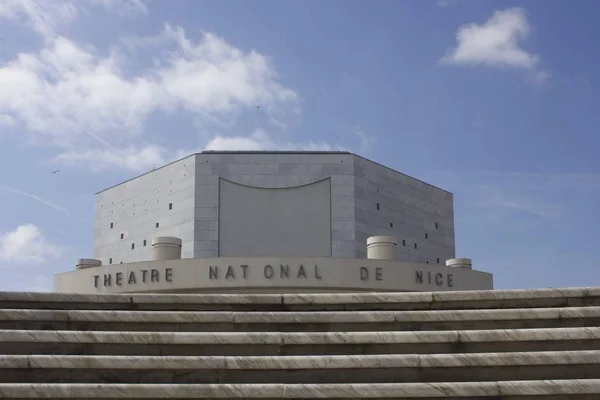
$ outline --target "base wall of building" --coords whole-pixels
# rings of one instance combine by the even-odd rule
[[[220,292],[236,292],[347,291],[433,291],[484,290],[493,288],[493,278],[491,274],[479,271],[452,268],[444,266],[390,261],[318,257],[262,257],[246,258],[224,257],[223,258],[189,259],[144,262],[88,268],[55,275],[55,292],[92,293],[176,292],[181,293]]]

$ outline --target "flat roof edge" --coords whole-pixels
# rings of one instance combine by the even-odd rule
[[[94,194],[95,196],[99,194],[104,192],[121,185],[138,178],[148,174],[166,167],[175,163],[183,160],[187,158],[192,157],[200,153],[193,153],[191,154],[183,157],[172,161],[168,163],[161,166],[140,174],[131,178],[121,182],[113,185],[107,188],[103,189],[99,191]]]
[[[198,154],[339,154],[354,155],[353,153],[346,151],[284,151],[286,150],[278,151],[252,150],[244,151],[243,150],[237,151],[231,151],[209,150],[205,150]]]
[[[401,172],[393,168],[354,153],[347,151],[262,151],[264,150],[233,151],[205,150],[199,153],[193,153],[189,155],[173,161],[151,170],[121,182],[99,191],[94,194],[95,196],[116,187],[143,176],[155,171],[166,167],[187,158],[202,154],[318,154],[347,155],[351,155],[375,164],[381,167],[415,180],[431,187],[449,194],[453,197],[453,193],[437,186]]]

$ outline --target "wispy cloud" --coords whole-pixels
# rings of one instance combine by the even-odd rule
[[[516,171],[512,172],[494,171],[442,171],[432,175],[432,179],[456,193],[463,193],[456,197],[457,202],[469,210],[474,208],[487,209],[500,218],[506,217],[512,213],[516,216],[526,214],[546,219],[554,219],[568,217],[572,219],[583,210],[593,206],[594,199],[600,197],[600,173],[594,172],[569,173]],[[510,223],[514,224],[515,220],[511,218]],[[457,220],[462,217],[457,216]]]
[[[348,73],[344,71],[342,72],[341,87],[341,88],[343,92],[349,92],[358,85],[358,80]]]
[[[69,151],[56,156],[55,161],[68,165],[87,164],[93,172],[99,172],[117,167],[139,173],[187,156],[193,153],[205,150],[322,150],[347,150],[342,146],[332,145],[323,141],[315,141],[299,142],[281,139],[268,133],[262,129],[257,129],[247,135],[229,135],[221,134],[211,135],[204,145],[200,145],[196,148],[180,149],[171,149],[149,143],[144,143],[118,149],[108,143],[103,149],[90,149],[83,151]],[[365,141],[369,138],[365,136]]]
[[[55,232],[73,241],[78,241],[81,239],[78,239],[72,235],[66,232],[56,228],[52,227],[51,229]]]
[[[15,120],[11,117],[7,115],[0,115],[0,126],[14,126],[15,124]]]
[[[66,208],[51,202],[48,200],[40,196],[5,185],[0,185],[0,189],[16,194],[27,197],[36,201],[40,203],[64,214],[68,216],[72,216],[70,212]]]
[[[316,150],[321,150],[325,151],[332,150],[342,150],[342,146],[334,146],[324,142],[294,142],[275,139],[265,131],[258,129],[248,136],[223,136],[219,135],[210,140],[203,150]]]
[[[596,172],[559,173],[537,172],[529,172],[517,171],[513,172],[495,171],[487,171],[475,171],[476,174],[484,176],[498,176],[515,178],[539,178],[548,179],[571,180],[573,179],[578,180],[582,179],[591,180],[600,180],[600,173]]]
[[[359,147],[361,152],[366,153],[370,151],[376,142],[376,138],[374,136],[366,134],[360,127],[361,126],[356,126],[353,131],[355,135],[359,138]]]
[[[66,2],[30,0],[5,0],[0,3],[0,17],[15,20],[23,20],[34,30],[46,37],[53,35],[56,28],[60,23],[69,21],[76,17],[77,13],[77,8],[70,2]]]
[[[161,146],[141,143],[143,144],[133,144],[122,148],[116,149],[112,147],[82,149],[65,151],[55,157],[53,161],[68,166],[72,166],[83,165],[89,168],[92,172],[98,173],[110,169],[118,168],[136,172],[142,172],[176,159],[176,152],[172,152]]]
[[[58,27],[71,21],[77,17],[80,12],[87,13],[94,11],[89,6],[101,6],[108,10],[122,15],[136,13],[147,13],[146,0],[94,0],[76,1],[34,0],[2,0],[0,3],[0,16],[9,19],[23,21],[28,24],[31,28],[47,38],[54,36]]]
[[[557,204],[550,203],[548,199],[544,199],[523,193],[517,193],[509,191],[506,188],[496,185],[489,184],[477,186],[475,191],[477,195],[475,202],[478,207],[493,208],[499,208],[511,211],[522,212],[546,218],[551,218],[561,216],[563,209]]]
[[[437,0],[436,4],[440,7],[445,8],[464,2],[466,0]]]
[[[593,172],[563,173],[522,172],[478,171],[469,173],[469,175],[479,180],[483,179],[487,181],[491,181],[507,187],[520,188],[529,192],[535,192],[541,195],[546,195],[552,193],[562,193],[567,194],[571,191],[583,192],[600,191],[600,173]]]
[[[147,14],[149,11],[146,4],[149,1],[145,0],[87,0],[91,2],[90,3],[103,6],[108,10],[116,13],[120,15],[126,15],[140,13]]]

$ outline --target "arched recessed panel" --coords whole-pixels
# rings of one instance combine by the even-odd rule
[[[264,256],[320,256],[331,257],[331,185],[329,179],[298,187],[278,189],[269,189],[246,186],[220,179],[219,192],[219,256],[241,257]]]

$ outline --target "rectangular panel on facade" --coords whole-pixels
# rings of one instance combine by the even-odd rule
[[[331,185],[329,179],[298,187],[270,189],[246,186],[221,179],[219,193],[219,256],[245,257],[252,256],[331,256]]]

